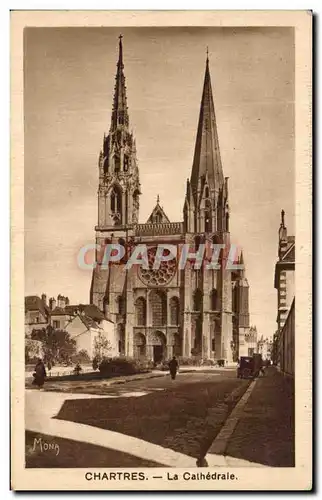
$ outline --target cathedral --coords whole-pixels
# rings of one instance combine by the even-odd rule
[[[140,244],[148,245],[149,267],[136,266],[126,269],[127,254],[118,262],[110,262],[108,266],[103,266],[98,255],[92,278],[89,302],[98,306],[108,320],[114,322],[120,355],[150,359],[157,363],[174,355],[186,358],[194,356],[204,359],[221,359],[228,363],[237,360],[242,351],[249,329],[249,289],[242,252],[238,254],[235,261],[242,269],[234,270],[225,265],[225,251],[221,252],[219,269],[208,269],[204,264],[197,270],[190,259],[182,270],[175,259],[164,263],[157,269],[152,269],[157,244],[173,244],[179,249],[185,244],[197,251],[201,243],[220,244],[230,249],[228,179],[224,176],[220,151],[210,74],[208,54],[206,64],[191,176],[186,182],[186,194],[182,202],[183,220],[171,223],[157,197],[157,201],[146,223],[139,223],[139,213],[141,190],[135,138],[130,130],[124,71],[122,35],[119,38],[119,50],[110,129],[108,135],[104,135],[102,148],[99,154],[98,221],[95,231],[98,248],[116,242],[129,250]]]

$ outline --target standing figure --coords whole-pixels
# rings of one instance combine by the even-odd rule
[[[37,385],[39,388],[40,389],[43,387],[46,375],[46,371],[45,366],[42,360],[39,358],[37,363],[35,367],[35,371],[33,375],[34,377],[34,379],[33,384]]]
[[[169,363],[169,367],[172,380],[173,380],[177,377],[176,376],[178,369],[178,362],[175,356],[173,356],[173,357]]]

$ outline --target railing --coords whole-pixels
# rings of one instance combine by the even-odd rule
[[[47,378],[64,376],[75,375],[75,366],[70,366],[72,367],[55,367],[51,370],[46,369]],[[82,371],[81,369],[80,374],[92,372],[94,371],[92,367],[93,366],[84,366],[80,365],[82,366]],[[26,379],[33,378],[33,374],[34,370],[29,372],[25,372],[25,377]]]
[[[162,235],[183,234],[183,222],[175,222],[173,223],[154,223],[138,224],[135,229],[135,235]]]

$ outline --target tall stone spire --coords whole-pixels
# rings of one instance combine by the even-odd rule
[[[220,154],[216,120],[212,91],[209,64],[208,50],[207,48],[206,66],[195,147],[193,163],[190,183],[187,184],[187,192],[184,207],[184,227],[187,232],[208,233],[229,233],[228,178],[224,178]]]
[[[123,231],[124,226],[137,223],[139,214],[139,200],[140,190],[139,171],[136,156],[136,147],[134,135],[129,128],[129,121],[124,73],[122,35],[119,36],[119,49],[111,122],[109,134],[103,138],[103,147],[99,155],[99,177],[98,202],[99,206],[98,215],[98,226],[106,231],[115,230]]]
[[[124,71],[123,57],[122,34],[119,37],[119,56],[117,66],[116,81],[114,91],[113,106],[111,124],[111,132],[115,131],[118,126],[124,126],[128,127],[129,123],[128,109],[127,104],[126,91]]]
[[[209,64],[208,49],[207,50],[206,67],[204,81],[197,133],[194,156],[191,178],[191,186],[195,196],[199,186],[203,184],[203,179],[207,178],[209,187],[211,189],[219,190],[224,183],[224,179],[220,154],[218,137],[215,113],[209,68]]]

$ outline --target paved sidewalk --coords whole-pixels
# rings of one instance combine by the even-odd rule
[[[294,439],[295,429],[294,406],[294,381],[278,372],[273,366],[266,370],[266,375],[258,379],[254,388],[243,410],[239,421],[228,443],[225,454],[234,457],[274,467],[294,467],[295,457],[295,446]]]

